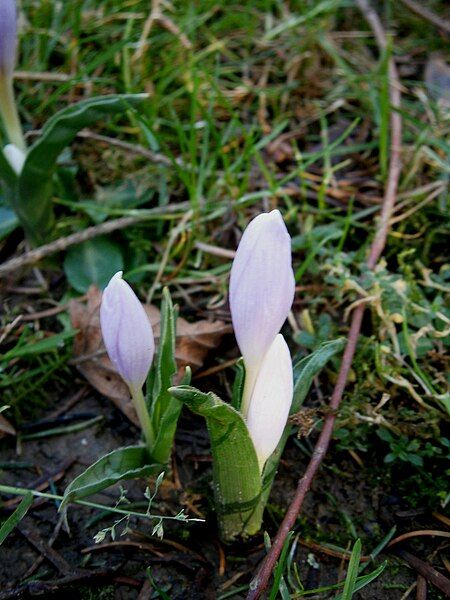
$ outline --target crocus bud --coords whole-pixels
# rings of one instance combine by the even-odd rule
[[[230,306],[234,330],[239,347],[244,359],[246,370],[245,385],[242,402],[241,411],[246,416],[251,393],[262,361],[286,319],[294,298],[295,286],[291,254],[291,239],[278,209],[271,212],[260,214],[250,222],[243,235],[237,250],[231,271],[230,284]]]
[[[247,418],[247,426],[255,448],[261,472],[266,461],[276,448],[285,428],[293,397],[293,374],[292,363],[289,349],[282,335],[278,334],[269,349],[261,365],[251,397]]]
[[[4,77],[11,78],[14,70],[16,59],[17,29],[16,22],[16,5],[15,0],[0,0],[0,77]]]
[[[100,321],[104,342],[110,359],[116,369],[129,387],[132,394],[137,390],[141,389],[145,381],[153,359],[154,351],[154,340],[152,328],[145,310],[130,286],[122,278],[122,272],[118,272],[112,278],[103,293],[100,311]]]
[[[13,73],[16,61],[17,34],[16,17],[16,4],[15,0],[0,0],[0,117],[3,123],[9,143],[10,142],[25,152],[26,146],[23,136],[22,130],[15,103],[13,87]]]
[[[3,152],[6,158],[13,169],[18,176],[21,173],[26,157],[25,153],[19,148],[13,144],[8,144],[3,148]]]

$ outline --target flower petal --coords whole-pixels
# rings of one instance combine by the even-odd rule
[[[252,220],[244,232],[233,262],[230,279],[230,307],[235,335],[246,366],[246,380],[241,411],[245,415],[248,407],[248,403],[261,362],[286,319],[294,298],[295,282],[292,266],[291,247],[291,239],[278,209],[271,212],[261,214]]]
[[[3,149],[4,155],[13,169],[18,176],[21,172],[26,159],[26,156],[24,152],[14,144],[7,144]]]
[[[293,397],[293,373],[292,362],[289,349],[282,335],[278,334],[262,362],[250,402],[247,419],[247,426],[257,454],[261,471],[266,461],[276,448],[285,428]]]
[[[16,4],[15,0],[0,0],[0,77],[12,77],[13,72],[16,60],[17,30],[16,17]]]
[[[122,278],[122,272],[118,272],[112,278],[103,293],[100,311],[100,320],[103,337],[108,354],[114,366],[130,388],[138,389],[143,386],[152,362],[154,353],[154,338],[151,325],[144,308],[131,288]]]

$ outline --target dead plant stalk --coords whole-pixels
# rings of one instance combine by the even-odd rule
[[[324,420],[324,424],[310,461],[303,477],[299,480],[294,498],[273,541],[272,545],[251,584],[247,600],[258,600],[266,589],[272,573],[288,535],[295,525],[296,520],[302,508],[303,502],[329,446],[337,411],[341,401],[359,337],[365,307],[364,303],[357,306],[353,313],[348,338],[337,380],[329,405],[330,409]],[[401,100],[399,77],[394,63],[391,58],[389,66],[389,85],[391,108],[390,122],[391,126],[389,169],[380,217],[367,261],[368,269],[374,269],[384,249],[389,229],[389,224],[395,204],[401,167],[400,152],[402,133],[402,123],[399,111]],[[386,46],[386,36],[378,16],[366,0],[356,0],[357,4],[373,31],[379,48],[383,50]]]

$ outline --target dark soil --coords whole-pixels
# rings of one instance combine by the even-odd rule
[[[245,592],[237,589],[249,582],[264,554],[263,536],[228,548],[219,543],[210,507],[208,486],[210,465],[207,435],[202,421],[186,413],[180,421],[176,447],[175,469],[166,475],[153,507],[154,513],[175,515],[183,506],[191,517],[206,515],[206,523],[168,523],[163,541],[151,536],[151,525],[145,521],[130,521],[132,531],[112,543],[110,537],[91,551],[94,536],[99,530],[113,525],[113,514],[103,515],[97,510],[79,506],[70,507],[68,518],[70,534],[62,527],[53,545],[53,554],[46,545],[59,521],[56,502],[38,500],[0,551],[1,598],[31,597],[34,583],[27,587],[27,574],[42,553],[35,548],[40,542],[46,556],[34,571],[34,578],[55,582],[54,591],[46,590],[40,597],[115,598],[142,598],[159,597],[143,588],[148,568],[156,585],[167,592],[172,600],[217,598],[236,588],[233,598],[245,598]],[[342,547],[350,547],[349,527],[353,526],[363,541],[363,553],[371,551],[395,523],[398,532],[429,526],[430,515],[408,509],[392,489],[392,484],[377,476],[376,469],[358,465],[345,453],[333,455],[333,448],[307,499],[297,530],[301,540],[334,540]],[[137,441],[139,434],[105,398],[90,394],[71,408],[67,415],[103,415],[104,420],[83,431],[40,440],[22,442],[20,450],[6,441],[2,442],[3,484],[36,488],[37,481],[56,474],[65,466],[64,476],[45,490],[60,494],[75,475],[108,451]],[[308,461],[292,440],[288,447],[272,492],[265,523],[269,533],[273,533],[294,493],[296,482]],[[302,582],[306,589],[333,584],[345,575],[345,564],[342,560],[304,546],[299,542],[294,556]],[[417,575],[390,554],[388,566],[381,577],[358,594],[356,598],[400,600]],[[125,482],[129,500],[144,500],[143,494],[148,481]],[[112,506],[119,496],[118,488],[111,488],[91,499]],[[80,574],[80,569],[96,572],[87,582],[79,578],[72,586],[66,579]],[[419,556],[426,557],[432,547],[422,543],[419,547]],[[333,598],[335,591],[314,597]],[[135,545],[124,545],[125,541],[134,541]]]

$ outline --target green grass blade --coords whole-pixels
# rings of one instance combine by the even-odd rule
[[[25,516],[33,501],[33,497],[31,493],[27,493],[24,497],[17,508],[12,515],[10,515],[0,528],[0,546],[10,533]]]
[[[53,335],[41,340],[25,344],[18,343],[18,345],[3,355],[2,360],[10,360],[31,355],[35,355],[57,350],[64,346],[65,341],[71,338],[75,335],[75,331],[67,331],[69,332],[64,332]]]
[[[284,597],[284,591],[286,586],[283,580],[283,574],[288,556],[288,553],[293,532],[291,531],[288,535],[285,541],[281,552],[280,557],[275,568],[273,576],[274,579],[269,598],[269,600],[275,600],[280,592],[283,599]]]
[[[385,561],[371,572],[366,575],[357,577],[353,592],[354,593],[359,591],[368,585],[373,581],[378,578],[387,566],[387,561]],[[336,595],[335,600],[344,600],[343,593]]]
[[[358,574],[358,570],[361,556],[361,542],[359,538],[355,542],[352,552],[349,563],[345,582],[344,587],[342,594],[342,600],[351,600],[355,591],[356,582]]]
[[[152,400],[150,409],[153,428],[157,435],[152,451],[152,457],[163,465],[169,460],[178,419],[182,406],[181,402],[170,394],[168,390],[173,382],[173,378],[177,371],[177,367],[175,359],[176,313],[173,306],[169,291],[166,287],[163,291],[163,298],[161,308],[160,337],[158,349],[151,379],[153,383],[151,392]]]

